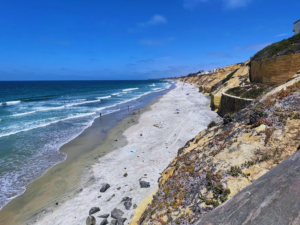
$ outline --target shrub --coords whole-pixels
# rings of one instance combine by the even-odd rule
[[[214,121],[211,121],[208,126],[208,128],[211,128],[217,125],[218,124]]]
[[[258,96],[262,94],[265,90],[264,88],[260,88],[256,89],[253,89],[246,92],[241,95],[242,98],[256,99]]]
[[[299,46],[300,38],[300,33],[298,34],[291,37],[292,38],[285,39],[279,42],[271,44],[254,55],[254,57],[250,60],[253,61],[257,61],[262,59],[269,58],[279,55],[283,55],[287,54],[294,53],[298,52],[300,49],[300,44]]]
[[[231,73],[225,78],[221,81],[223,85],[225,83],[232,78],[232,76],[236,73],[238,69],[235,70]]]

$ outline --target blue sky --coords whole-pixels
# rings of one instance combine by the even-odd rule
[[[293,23],[300,18],[300,0],[281,1],[277,0],[26,0],[0,0],[0,80],[60,80],[143,79],[185,75],[202,69],[206,70],[246,61],[259,50],[269,44],[292,36]]]

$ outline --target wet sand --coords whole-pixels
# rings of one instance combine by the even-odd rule
[[[208,107],[209,99],[204,95],[198,92],[198,88],[187,84],[182,90],[182,83],[177,83],[177,87],[152,104],[142,112],[138,123],[132,126],[128,126],[132,122],[137,120],[139,116],[131,115],[122,122],[125,127],[117,127],[107,143],[108,149],[118,148],[108,153],[102,157],[98,157],[99,151],[91,160],[84,176],[84,182],[91,179],[91,183],[78,189],[67,197],[59,200],[57,206],[55,201],[42,211],[38,213],[28,221],[28,224],[56,225],[63,224],[84,224],[91,207],[100,207],[101,211],[94,214],[98,225],[103,220],[97,217],[102,214],[108,214],[115,208],[121,209],[124,213],[123,217],[127,218],[125,225],[130,222],[134,214],[134,207],[126,210],[121,200],[125,197],[132,198],[132,204],[139,205],[142,200],[155,190],[158,186],[157,181],[161,173],[176,155],[179,148],[201,131],[206,128],[210,121],[217,120],[217,115]],[[65,173],[65,177],[69,177],[78,162],[76,160],[71,165],[69,170]],[[103,183],[109,183],[111,187],[104,193],[100,193],[99,191]],[[147,181],[151,184],[150,188],[140,188],[139,181],[141,180]],[[55,184],[58,185],[65,180],[60,176]],[[51,186],[48,191],[49,195],[55,190],[55,186]],[[119,137],[123,135],[126,139],[119,144]],[[83,138],[81,145],[88,141]],[[46,187],[41,183],[42,191]],[[31,204],[39,204],[38,199],[36,202]],[[59,168],[64,168],[61,163]],[[129,176],[123,176],[126,172]],[[118,139],[118,143],[113,139]]]
[[[7,225],[26,224],[30,224],[33,222],[24,222],[36,215],[40,215],[48,211],[53,205],[60,204],[78,193],[81,189],[94,183],[95,181],[91,172],[91,166],[97,162],[99,157],[103,157],[106,154],[127,144],[127,140],[123,135],[124,131],[133,125],[137,123],[140,114],[132,115],[134,108],[128,112],[126,109],[121,112],[113,113],[102,117],[102,119],[95,119],[94,124],[73,140],[61,147],[60,151],[67,154],[67,160],[56,165],[49,170],[41,177],[30,184],[26,188],[26,192],[14,199],[1,209],[0,214],[0,224]],[[159,100],[155,100],[140,110],[141,114],[150,109],[150,105]]]

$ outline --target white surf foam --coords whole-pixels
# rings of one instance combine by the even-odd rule
[[[19,113],[16,114],[10,115],[14,117],[22,116],[34,113],[37,111],[29,111],[31,112]]]
[[[126,92],[139,89],[140,88],[127,88],[129,89],[124,89],[121,91]]]
[[[104,96],[102,97],[96,97],[98,100],[111,98],[111,96]]]
[[[69,107],[73,106],[86,104],[93,103],[101,101],[101,99],[97,99],[99,100],[86,101],[78,103],[73,103],[65,105],[65,107]]]
[[[14,101],[2,102],[0,105],[5,105],[3,106],[8,105],[13,105],[18,104],[22,101],[17,100],[19,101]]]
[[[50,122],[40,124],[36,126],[35,126],[25,129],[14,131],[8,133],[0,134],[0,137],[3,137],[13,135],[18,133],[27,131],[43,127],[45,127],[58,122],[67,120],[77,118],[89,116],[95,114],[95,112],[91,113],[83,113],[72,116],[67,117],[65,118],[54,120]]]

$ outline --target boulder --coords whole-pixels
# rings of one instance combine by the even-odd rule
[[[120,219],[124,213],[124,212],[119,209],[115,209],[117,208],[113,209],[113,211],[111,213],[111,217],[115,219]]]
[[[150,182],[142,181],[140,181],[140,187],[143,188],[149,188],[150,186]]]
[[[106,219],[104,219],[100,224],[100,225],[104,225],[108,224],[108,220]]]
[[[93,214],[100,211],[100,208],[98,207],[92,207],[89,211],[89,215]]]
[[[117,220],[114,219],[113,221],[112,219],[110,225],[117,225]]]
[[[86,220],[86,225],[96,225],[96,220],[94,216],[88,216]]]
[[[110,189],[110,185],[108,183],[104,183],[106,184],[103,184],[100,190],[100,192],[105,192],[109,187]]]
[[[104,214],[97,217],[102,218],[108,219],[107,218],[109,217],[109,214]]]
[[[132,199],[133,198],[125,197],[122,199],[122,202],[124,202],[125,209],[128,210],[129,210],[132,205],[132,201],[131,203]]]
[[[123,225],[124,223],[127,219],[125,218],[121,218],[117,220],[117,225]]]

